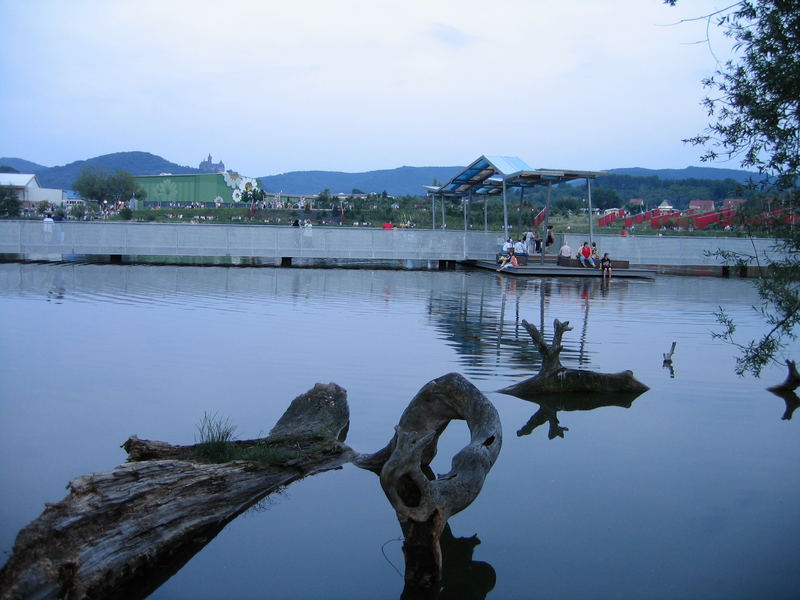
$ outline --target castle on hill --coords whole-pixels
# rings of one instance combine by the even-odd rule
[[[203,161],[199,164],[199,170],[204,173],[221,173],[225,172],[225,165],[221,160],[217,163],[213,163],[211,154],[209,154],[207,159]]]

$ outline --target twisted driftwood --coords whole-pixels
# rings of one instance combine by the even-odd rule
[[[144,598],[160,586],[221,531],[228,522],[270,494],[299,479],[352,462],[380,474],[381,485],[395,508],[405,535],[406,581],[403,598],[434,598],[439,591],[443,570],[440,540],[449,517],[467,507],[479,493],[485,477],[500,452],[502,436],[499,418],[492,404],[461,375],[449,374],[424,385],[402,415],[394,437],[384,449],[372,455],[358,455],[343,443],[350,422],[345,390],[335,384],[319,384],[294,400],[266,439],[223,443],[225,451],[274,451],[269,462],[250,460],[213,463],[199,457],[200,446],[178,446],[132,437],[123,444],[130,462],[111,471],[77,478],[68,484],[69,495],[59,503],[48,505],[42,515],[19,532],[10,561],[0,570],[0,600],[23,598]],[[451,473],[434,478],[429,466],[435,454],[437,440],[451,419],[467,420],[472,441],[454,457]],[[486,592],[493,586],[493,570],[482,562],[474,565]]]
[[[233,443],[240,447],[268,446],[280,452],[280,459],[269,464],[249,461],[237,461],[221,464],[203,463],[196,458],[196,446],[176,446],[132,437],[123,445],[132,461],[111,471],[82,476],[68,483],[69,495],[59,503],[48,505],[42,515],[19,532],[10,560],[0,572],[0,597],[4,600],[23,598],[144,598],[175,573],[235,517],[271,493],[303,477],[342,466],[355,454],[339,440],[350,422],[345,390],[334,384],[317,384],[312,390],[296,398],[267,438]]]
[[[564,333],[572,330],[568,321],[563,323],[556,319],[554,323],[554,334],[552,344],[548,345],[537,328],[523,319],[522,324],[531,336],[542,358],[542,364],[539,374],[514,385],[501,389],[500,393],[512,395],[525,399],[532,399],[541,394],[573,392],[609,393],[618,393],[622,392],[640,394],[648,390],[648,386],[638,381],[630,370],[611,374],[566,368],[561,363],[559,354],[563,349],[561,342]]]
[[[394,508],[405,538],[403,549],[406,564],[404,598],[435,598],[441,582],[442,570],[441,537],[449,518],[469,506],[479,493],[485,478],[498,456],[502,445],[502,428],[496,409],[477,388],[460,375],[452,373],[429,382],[421,389],[402,414],[394,436],[386,447],[373,455],[359,457],[354,463],[379,474],[382,488]],[[438,439],[450,421],[456,419],[466,420],[470,433],[470,443],[453,457],[451,471],[435,478],[429,466],[436,454]]]

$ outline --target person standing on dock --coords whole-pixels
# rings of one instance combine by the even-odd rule
[[[552,225],[548,225],[547,230],[545,242],[545,254],[549,254],[550,248],[554,243],[554,233]]]

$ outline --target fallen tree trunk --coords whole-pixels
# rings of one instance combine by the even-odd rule
[[[227,523],[271,493],[304,477],[339,467],[350,460],[354,453],[338,440],[349,420],[345,390],[334,384],[318,385],[295,400],[267,438],[230,444],[241,449],[268,449],[272,462],[242,461],[215,464],[197,458],[198,446],[176,446],[132,437],[123,445],[132,461],[111,471],[79,477],[68,484],[69,495],[59,503],[48,505],[42,515],[18,533],[11,558],[0,572],[0,598],[143,598],[156,589],[221,531]],[[299,432],[291,426],[304,413],[304,426]]]
[[[345,390],[334,384],[320,384],[294,400],[266,439],[180,446],[132,437],[123,444],[130,462],[111,471],[79,477],[68,484],[69,495],[59,503],[48,505],[42,515],[19,532],[10,561],[0,570],[0,600],[36,598],[144,598],[160,586],[221,531],[228,522],[270,494],[303,477],[340,467],[348,461],[379,474],[383,489],[395,509],[405,536],[406,584],[402,598],[435,598],[442,584],[443,567],[441,540],[449,517],[467,507],[479,494],[486,475],[500,452],[503,438],[498,414],[490,402],[461,375],[449,374],[426,384],[405,409],[391,441],[384,449],[371,455],[357,454],[343,443],[350,422]],[[451,419],[466,419],[471,435],[470,443],[454,456],[450,473],[435,478],[430,468],[439,437]],[[494,574],[490,566],[479,563],[481,585],[491,590]]]
[[[601,373],[567,368],[562,365],[559,356],[563,348],[561,341],[564,333],[572,330],[568,321],[563,323],[556,319],[554,323],[554,335],[552,343],[548,345],[537,328],[523,319],[522,324],[531,336],[542,358],[542,364],[539,374],[514,385],[503,388],[498,392],[526,399],[533,399],[540,394],[586,392],[593,393],[632,393],[638,395],[650,389],[634,377],[632,371],[628,370],[617,373]]]

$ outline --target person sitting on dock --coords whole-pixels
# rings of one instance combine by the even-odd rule
[[[572,258],[573,254],[572,255],[572,250],[571,248],[566,241],[565,241],[559,252],[560,256],[562,256],[568,258]]]
[[[592,256],[592,251],[590,247],[588,242],[585,242],[580,250],[578,257],[581,263],[582,267],[586,267],[587,260],[591,266],[595,267],[596,265]]]
[[[612,265],[611,260],[608,253],[606,251],[600,261],[600,265],[603,277],[605,278],[607,275],[610,279],[612,272]]]
[[[598,247],[596,242],[592,242],[591,247],[591,257],[599,261],[600,258],[599,251]]]
[[[496,270],[499,272],[509,267],[517,267],[518,263],[513,246],[509,251],[508,256],[503,258],[501,261],[501,266]]]

